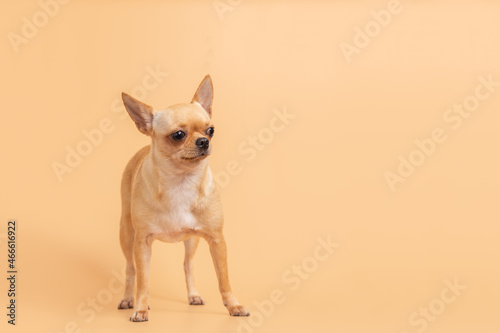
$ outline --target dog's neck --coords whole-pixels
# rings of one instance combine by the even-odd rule
[[[175,162],[156,153],[152,147],[151,151],[144,162],[144,167],[147,171],[150,188],[158,197],[162,197],[165,193],[169,193],[169,189],[175,188],[179,189],[188,187],[194,189],[200,188],[204,179],[208,166],[208,159],[205,159],[192,166],[180,166]]]

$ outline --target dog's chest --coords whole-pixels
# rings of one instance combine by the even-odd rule
[[[196,217],[192,210],[194,204],[197,199],[198,192],[197,188],[187,181],[179,184],[173,184],[167,188],[165,192],[162,196],[161,205],[157,218],[158,226],[158,232],[162,234],[167,238],[179,238],[176,236],[190,231],[198,229],[198,222]]]

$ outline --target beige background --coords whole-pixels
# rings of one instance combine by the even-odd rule
[[[45,23],[37,1],[2,2],[0,26],[2,113],[0,216],[2,238],[0,270],[6,272],[6,226],[8,218],[18,218],[18,319],[16,327],[6,324],[6,279],[0,278],[1,330],[9,332],[390,332],[500,332],[499,209],[500,161],[498,157],[500,86],[455,130],[442,117],[452,105],[472,100],[481,76],[500,82],[500,5],[493,1],[400,1],[399,13],[348,61],[341,51],[342,43],[354,44],[356,28],[377,27],[371,12],[387,8],[390,1],[220,1],[74,1],[61,5]],[[222,189],[232,286],[240,301],[253,312],[250,318],[230,318],[222,305],[206,244],[201,244],[196,260],[198,286],[207,303],[204,307],[188,307],[184,283],[182,244],[156,244],[153,249],[150,323],[134,324],[127,321],[132,311],[116,310],[123,289],[114,277],[123,271],[124,261],[118,242],[119,184],[122,170],[131,155],[148,141],[122,113],[116,101],[121,91],[137,94],[145,78],[149,89],[142,100],[158,108],[189,100],[206,72],[211,74],[215,85],[214,119],[216,131],[211,167],[217,173],[238,162],[238,171]],[[434,128],[441,128],[448,138],[392,192],[383,175],[387,172],[397,172],[399,154],[406,158],[418,148],[414,141],[429,138]],[[96,129],[104,118],[113,127],[82,161],[59,181],[53,169],[53,162],[65,163],[66,147],[74,149],[86,139],[82,131]],[[22,35],[23,17],[32,22],[34,14],[43,26],[15,50],[7,36]],[[341,246],[320,263],[313,257],[318,241],[329,237]],[[438,313],[426,328],[409,320],[414,312],[430,306]],[[304,263],[310,272],[294,291],[289,269]],[[269,137],[276,110],[296,116]],[[248,138],[260,135],[267,142],[253,157],[238,150],[251,148]],[[445,279],[467,287],[447,305],[439,299],[450,296]],[[285,300],[264,312],[255,304],[269,304],[272,290],[282,290]],[[148,68],[165,73],[158,84],[147,78]],[[219,14],[214,7],[218,2],[232,7]]]

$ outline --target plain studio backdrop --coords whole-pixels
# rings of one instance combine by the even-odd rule
[[[227,1],[31,1],[2,2],[0,6],[2,119],[0,193],[0,272],[1,332],[339,332],[430,332],[498,332],[500,328],[499,210],[500,36],[499,4],[492,1]],[[189,102],[202,78],[210,73],[215,87],[213,119],[216,128],[210,164],[222,194],[231,284],[236,295],[252,314],[249,318],[231,318],[222,304],[207,244],[202,242],[195,258],[197,284],[206,306],[188,306],[184,281],[182,244],[154,243],[151,267],[151,310],[149,323],[129,323],[132,310],[116,310],[123,291],[124,260],[118,241],[120,177],[128,159],[141,147],[149,143],[125,113],[119,97],[122,90],[159,109],[175,103]],[[8,219],[17,219],[16,326],[8,325],[7,228]]]

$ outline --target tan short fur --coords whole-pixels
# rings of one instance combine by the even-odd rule
[[[151,137],[152,144],[143,148],[134,155],[127,165],[123,175],[121,188],[122,212],[120,227],[120,243],[127,262],[126,271],[126,287],[123,299],[117,308],[125,309],[134,307],[134,285],[137,281],[137,288],[134,311],[130,320],[136,322],[147,321],[149,316],[149,270],[151,255],[151,247],[154,240],[169,242],[185,241],[185,260],[184,265],[189,303],[193,305],[205,304],[195,287],[192,269],[192,259],[200,238],[205,239],[208,243],[218,279],[222,299],[230,314],[236,316],[249,316],[248,311],[239,304],[230,287],[228,276],[226,244],[223,235],[223,216],[221,204],[208,164],[210,135],[213,93],[211,78],[207,75],[200,85],[191,103],[174,105],[164,110],[158,111],[126,94],[122,94],[123,101],[129,114],[141,132]],[[173,137],[179,131],[184,133],[183,139],[178,141]]]

